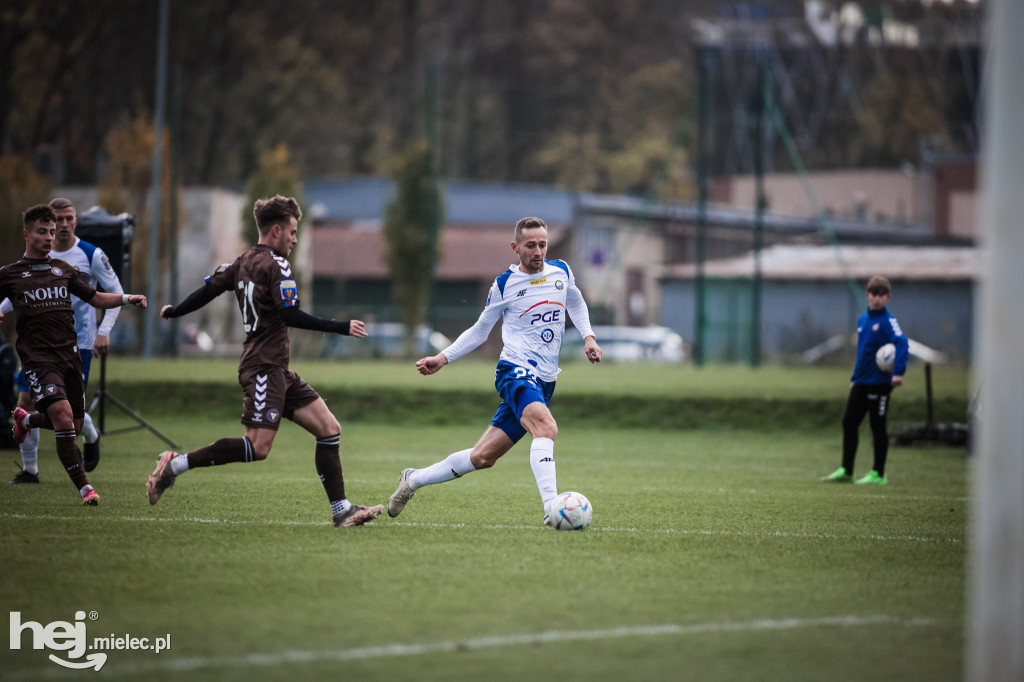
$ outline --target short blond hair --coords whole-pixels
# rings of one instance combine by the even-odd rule
[[[541,227],[547,230],[547,225],[540,217],[525,217],[516,222],[514,236],[516,244],[521,241],[523,230],[531,228]]]

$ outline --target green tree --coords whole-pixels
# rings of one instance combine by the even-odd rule
[[[407,153],[394,160],[391,173],[395,183],[395,197],[387,208],[383,230],[385,241],[385,260],[391,276],[392,296],[399,309],[405,332],[405,352],[410,356],[414,353],[416,329],[425,319],[433,276],[440,256],[439,233],[443,218],[443,196],[432,169],[432,155],[426,142],[417,142]]]
[[[29,159],[25,155],[9,154],[0,157],[0,247],[4,256],[4,264],[19,258],[25,248],[22,232],[22,212],[31,205],[47,202],[52,198],[52,185],[48,178],[40,175],[35,171]]]
[[[98,201],[110,214],[129,213],[136,217],[131,257],[132,261],[133,282],[122,281],[122,285],[137,292],[147,285],[147,273],[154,267],[158,273],[169,273],[172,264],[171,243],[171,231],[180,227],[171,225],[171,201],[179,202],[178,216],[184,215],[180,208],[180,195],[172,195],[169,144],[169,135],[165,129],[162,138],[162,161],[160,195],[160,212],[157,236],[157,263],[149,263],[149,249],[152,221],[152,207],[150,202],[153,178],[153,156],[155,144],[155,124],[152,114],[141,108],[132,118],[120,121],[105,139],[108,161],[98,188]],[[165,298],[167,276],[161,275],[157,281],[157,291],[145,293],[159,301]],[[143,338],[144,314],[129,316],[136,329],[135,339]]]
[[[53,186],[48,179],[35,172],[29,159],[23,155],[9,154],[0,157],[0,251],[3,255],[2,265],[17,260],[24,253],[24,247],[22,211],[31,206],[49,201],[52,197]],[[4,319],[4,331],[13,343],[14,315]]]
[[[944,103],[932,102],[928,91],[920,79],[914,75],[888,71],[873,78],[862,94],[864,105],[861,116],[859,141],[863,144],[863,154],[876,165],[894,166],[907,161],[918,162],[920,151],[919,142],[922,137],[944,138],[945,125],[939,109]]]
[[[272,149],[261,154],[257,169],[248,179],[246,185],[247,202],[243,205],[241,217],[242,235],[243,242],[250,245],[256,243],[257,237],[252,211],[256,200],[271,197],[278,194],[295,198],[304,211],[308,210],[302,195],[302,185],[298,167],[292,163],[288,147],[282,143]]]

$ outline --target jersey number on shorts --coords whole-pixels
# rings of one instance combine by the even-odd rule
[[[525,379],[534,383],[535,385],[537,382],[537,378],[535,373],[531,370],[520,366],[515,366],[515,377],[518,381],[520,379]]]
[[[241,310],[243,317],[243,327],[245,332],[249,333],[257,327],[259,318],[253,300],[253,294],[255,286],[253,282],[239,281],[238,288],[244,290],[244,296],[242,301]],[[250,315],[253,320],[250,322]]]

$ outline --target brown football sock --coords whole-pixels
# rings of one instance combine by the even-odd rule
[[[75,486],[79,489],[88,484],[82,456],[76,441],[76,434],[74,429],[63,431],[55,431],[56,445],[57,454],[61,462]]]
[[[187,454],[189,469],[221,465],[236,462],[250,462],[254,460],[252,445],[248,438],[223,438]]]
[[[339,452],[340,446],[340,435],[317,439],[315,451],[315,466],[323,485],[329,501],[334,502],[346,499],[345,493],[344,482]]]

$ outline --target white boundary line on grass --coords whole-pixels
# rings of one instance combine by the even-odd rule
[[[675,535],[796,538],[801,539],[822,539],[871,540],[889,542],[912,542],[961,544],[964,540],[957,538],[936,538],[916,536],[854,535],[845,536],[837,534],[782,531],[767,531],[759,532],[695,529],[654,529],[599,527],[593,526],[588,532],[639,533]],[[331,525],[329,521],[319,522],[262,520],[238,520],[185,517],[166,517],[94,516],[87,514],[76,516],[36,515],[0,513],[0,518],[31,520],[76,521],[95,521],[184,523],[242,525],[323,526]],[[477,528],[499,530],[545,531],[543,526],[488,524],[436,523],[385,521],[378,526],[392,525],[408,527],[467,529]]]
[[[389,658],[463,652],[483,649],[577,641],[594,641],[634,637],[685,636],[720,633],[775,631],[822,627],[858,627],[883,624],[910,627],[930,626],[937,624],[935,620],[919,618],[904,619],[885,615],[861,616],[843,616],[803,619],[765,619],[741,622],[714,622],[685,625],[673,624],[630,626],[599,630],[551,631],[513,635],[482,637],[462,640],[360,647],[340,650],[292,650],[273,653],[182,658],[178,659],[167,657],[157,661],[119,665],[114,661],[104,668],[108,675],[132,676],[161,671],[181,672],[220,668],[262,667],[289,664],[304,664],[322,661],[345,661]],[[59,667],[37,668],[7,671],[6,679],[59,678],[75,675],[78,671],[70,671]]]

